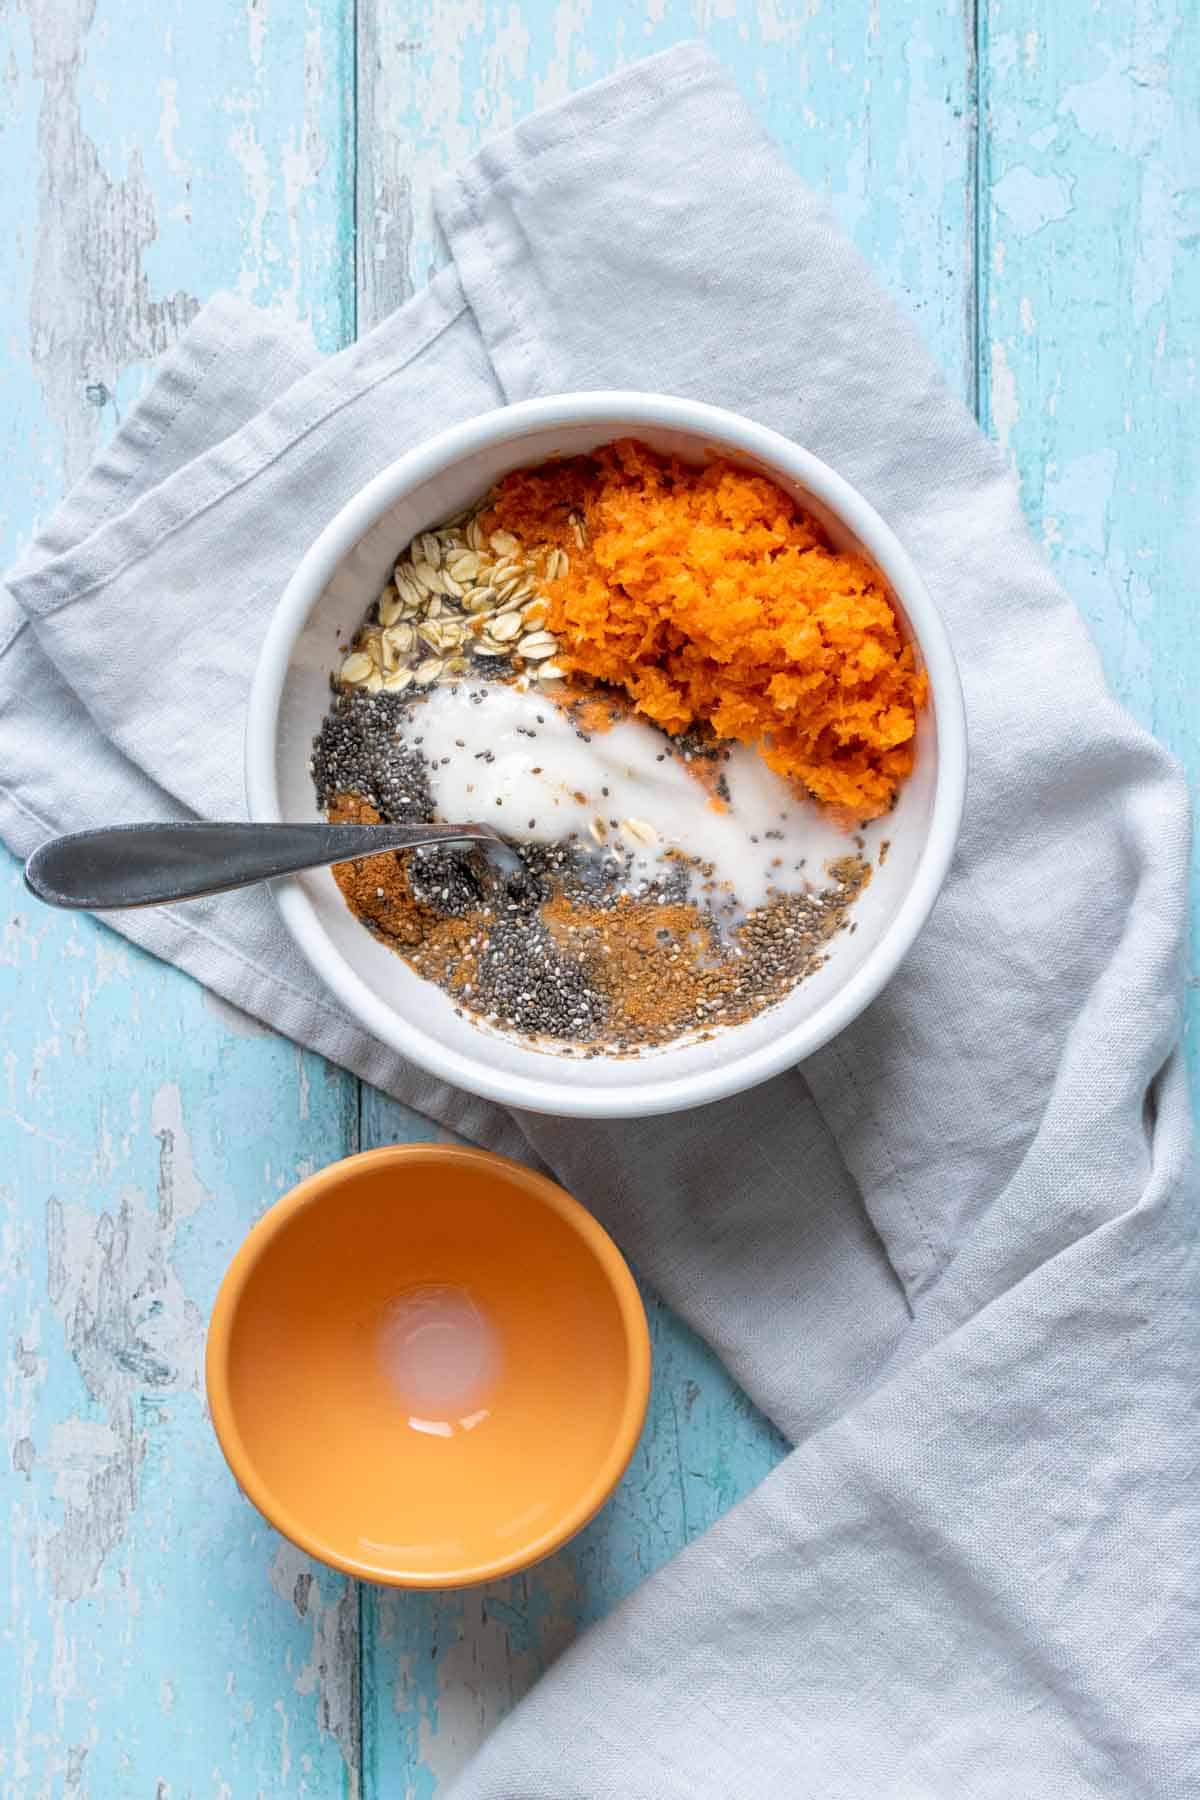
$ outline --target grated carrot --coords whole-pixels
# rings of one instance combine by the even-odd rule
[[[916,716],[927,692],[881,579],[864,560],[832,549],[817,523],[772,481],[718,458],[699,469],[624,439],[592,454],[513,471],[500,482],[484,528],[508,530],[526,546],[560,546],[570,558],[566,574],[544,585],[549,604],[548,628],[560,639],[557,661],[573,674],[624,689],[637,709],[670,733],[708,724],[718,736],[756,745],[767,764],[849,821],[885,814],[912,765]]]

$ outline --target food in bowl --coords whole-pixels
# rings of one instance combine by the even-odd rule
[[[479,503],[414,537],[333,672],[334,698],[315,742],[311,767],[320,805],[333,820],[486,819],[515,844],[523,875],[512,883],[482,851],[436,850],[368,858],[335,871],[344,896],[360,920],[475,1019],[569,1055],[625,1054],[714,1033],[769,1009],[824,963],[872,873],[855,826],[885,816],[910,771],[926,683],[879,574],[860,556],[834,548],[815,519],[771,479],[716,456],[698,467],[629,439],[507,473]]]

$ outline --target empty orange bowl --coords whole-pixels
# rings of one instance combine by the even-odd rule
[[[511,1574],[552,1552],[593,1518],[620,1480],[642,1428],[649,1391],[650,1349],[644,1308],[621,1252],[591,1215],[554,1183],[503,1157],[476,1150],[423,1144],[388,1147],[350,1157],[305,1180],[265,1213],[238,1251],[218,1292],[208,1337],[206,1368],[210,1411],[224,1453],[241,1488],[270,1522],[304,1550],[356,1577],[406,1587],[460,1587]]]

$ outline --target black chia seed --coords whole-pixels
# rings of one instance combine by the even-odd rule
[[[413,823],[432,818],[433,804],[426,763],[415,744],[406,743],[402,730],[415,704],[404,696],[384,693],[373,695],[354,690],[337,695],[313,744],[312,772],[319,806],[324,810],[340,795],[354,794],[367,801],[387,823]]]
[[[580,964],[558,950],[537,913],[521,907],[495,922],[478,964],[469,998],[471,1010],[524,1035],[585,1041],[597,1036],[605,1023],[607,1003],[587,982]]]
[[[713,869],[696,858],[668,856],[653,882],[636,877],[632,854],[610,841],[602,848],[573,835],[552,844],[514,844],[516,874],[480,848],[430,848],[408,852],[404,859],[413,898],[442,919],[479,918],[485,922],[470,940],[470,965],[448,962],[443,982],[460,1011],[525,1036],[552,1040],[585,1056],[636,1051],[649,1040],[614,1020],[609,996],[590,979],[584,962],[549,932],[540,909],[555,894],[590,914],[609,912],[631,895],[649,905],[687,904],[697,876],[707,889],[698,905],[726,923],[703,958],[662,929],[654,962],[669,971],[686,959],[702,989],[693,1006],[693,1027],[746,1016],[773,1004],[824,960],[827,940],[846,924],[845,908],[861,879],[839,864],[823,893],[773,894],[766,905],[738,920],[735,897],[714,891]],[[435,816],[427,759],[421,754],[422,736],[408,730],[426,696],[338,691],[314,743],[310,767],[319,804],[325,810],[341,796],[358,796],[389,823],[415,823]],[[710,760],[728,755],[719,741],[701,731],[670,740],[658,760],[669,755]],[[484,700],[490,684],[470,693],[475,705]],[[722,798],[729,799],[724,775],[714,784]],[[491,764],[495,753],[483,749],[474,758]]]

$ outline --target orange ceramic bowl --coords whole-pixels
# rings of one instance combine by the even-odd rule
[[[407,1588],[469,1586],[521,1570],[555,1550],[594,1517],[624,1473],[643,1424],[649,1391],[650,1351],[644,1307],[620,1251],[588,1212],[552,1182],[504,1158],[476,1150],[421,1144],[384,1148],[350,1157],[307,1179],[266,1212],[237,1253],[218,1292],[207,1342],[208,1401],[222,1449],[241,1488],[268,1520],[302,1549],[356,1577]]]

